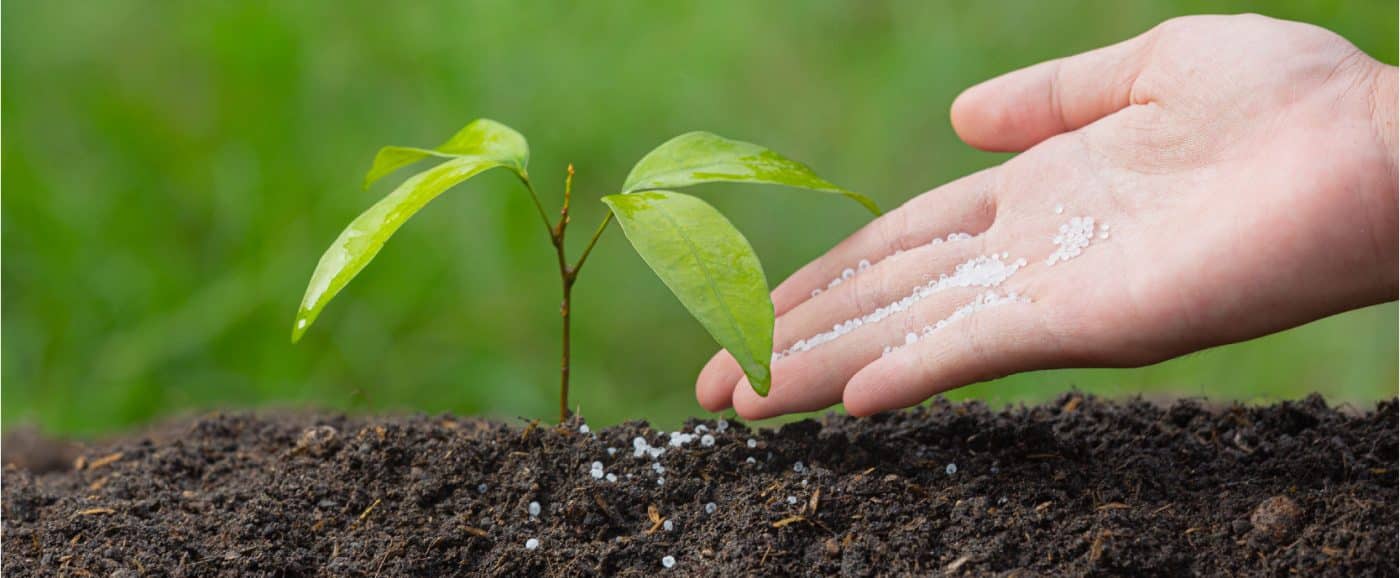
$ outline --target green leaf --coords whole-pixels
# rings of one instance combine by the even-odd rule
[[[353,220],[325,252],[314,271],[298,311],[292,334],[292,342],[298,341],[330,300],[373,259],[385,243],[405,221],[446,190],[486,170],[497,167],[515,167],[501,160],[468,156],[451,159],[411,177],[392,192]]]
[[[759,394],[767,395],[771,380],[770,370],[774,322],[774,312],[765,276],[758,258],[744,236],[713,207],[695,197],[673,192],[656,190],[606,196],[602,200],[611,207],[631,244],[649,266],[720,345],[734,356]]]
[[[498,161],[502,165],[507,166],[522,176],[526,175],[529,153],[528,144],[523,136],[508,126],[489,119],[477,119],[467,125],[446,142],[435,149],[425,149],[413,147],[389,146],[383,147],[376,156],[371,168],[366,175],[364,182],[366,188],[381,178],[401,168],[430,156],[446,158],[476,157]]]
[[[626,179],[622,193],[650,189],[680,187],[711,182],[743,182],[777,184],[843,195],[857,202],[876,215],[881,212],[873,200],[829,182],[816,175],[809,167],[758,145],[724,138],[707,132],[691,132],[676,137],[654,149],[639,161]]]

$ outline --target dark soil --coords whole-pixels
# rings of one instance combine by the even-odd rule
[[[171,436],[86,448],[72,470],[40,474],[7,465],[3,475],[3,575],[77,576],[802,575],[1208,575],[1395,576],[1397,565],[1397,401],[1385,401],[1368,413],[1335,411],[1318,398],[1266,407],[1207,408],[1189,401],[1165,407],[1142,402],[1111,404],[1069,395],[1053,405],[994,412],[979,404],[947,404],[866,419],[835,417],[755,433],[732,421],[708,448],[699,440],[675,449],[644,423],[631,423],[586,435],[570,426],[521,427],[460,418],[216,415],[185,423]],[[640,435],[668,450],[658,460],[633,457],[633,438]],[[595,460],[619,481],[596,480],[590,473]],[[527,513],[532,500],[543,506],[537,519]],[[665,468],[660,486],[654,462]]]

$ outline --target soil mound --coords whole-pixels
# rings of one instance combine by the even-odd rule
[[[1166,407],[1139,401],[1109,403],[1072,394],[1053,404],[994,411],[980,404],[947,404],[862,419],[834,416],[755,432],[736,422],[692,421],[680,432],[664,434],[638,422],[581,434],[580,424],[519,426],[446,416],[380,417],[233,414],[208,416],[167,430],[178,434],[85,447],[71,469],[40,473],[8,465],[3,472],[3,571],[5,576],[97,576],[790,575],[1397,575],[1397,401],[1385,401],[1366,413],[1331,410],[1319,397],[1267,407],[1208,407],[1189,400]]]

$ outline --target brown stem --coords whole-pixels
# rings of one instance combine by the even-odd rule
[[[570,373],[570,323],[571,293],[573,282],[573,276],[565,275],[563,285],[563,298],[561,306],[562,332],[561,376],[560,391],[560,422],[562,423],[567,420],[570,414],[568,404]]]
[[[556,251],[558,265],[561,277],[562,291],[561,313],[562,329],[560,400],[560,423],[566,421],[570,414],[568,407],[571,344],[570,333],[571,296],[572,288],[577,276],[577,268],[569,266],[565,252],[565,235],[570,218],[569,214],[574,167],[570,164],[567,170],[563,203],[560,212],[560,218],[557,225],[551,229],[551,235]]]
[[[560,273],[562,289],[562,300],[560,308],[562,324],[562,332],[560,398],[560,423],[566,421],[571,414],[568,408],[571,342],[570,336],[571,294],[579,271],[612,219],[612,213],[608,214],[593,235],[578,261],[572,266],[567,262],[565,238],[568,225],[570,221],[570,206],[574,168],[570,163],[567,172],[563,201],[558,222],[551,224],[535,191],[527,176],[522,174],[521,178],[530,194],[547,230],[556,253],[557,265]]]

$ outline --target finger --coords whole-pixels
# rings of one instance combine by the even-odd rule
[[[923,194],[869,224],[824,255],[793,274],[772,292],[776,313],[780,316],[813,297],[813,290],[828,288],[833,279],[841,278],[843,270],[851,268],[853,277],[861,259],[876,263],[896,252],[928,245],[935,238],[944,238],[954,233],[979,233],[989,227],[996,215],[992,194],[995,171],[988,168]],[[697,401],[710,412],[728,408],[736,385],[743,373],[731,356],[721,350],[702,370],[696,382]]]
[[[959,137],[970,145],[985,150],[1011,152],[1022,151],[1052,136],[1079,128],[1128,106],[1135,98],[1133,87],[1150,55],[1158,30],[1154,28],[1132,39],[1077,55],[1041,63],[991,79],[966,90],[954,101],[951,111],[952,124]]]
[[[1056,342],[1045,330],[1036,311],[1037,304],[1032,301],[1001,303],[972,312],[869,364],[850,379],[842,397],[846,410],[853,415],[867,416],[881,411],[915,405],[938,393],[954,388],[1019,372],[1054,367],[1056,356]]]
[[[990,226],[995,216],[995,203],[993,192],[997,169],[991,168],[967,176],[917,196],[898,208],[871,222],[844,240],[822,256],[803,267],[783,281],[772,293],[776,314],[782,315],[799,304],[813,297],[814,291],[824,291],[848,269],[853,276],[862,260],[874,263],[897,252],[909,250],[954,233],[979,234]]]
[[[861,259],[876,262],[898,251],[915,248],[957,232],[981,233],[994,219],[995,208],[992,196],[994,169],[986,169],[918,196],[899,208],[868,224],[824,255],[796,272],[776,288],[772,295],[777,315],[782,315],[813,296],[814,289],[825,289],[847,269],[857,269]],[[720,351],[704,367],[697,379],[696,392],[698,402],[709,411],[719,411],[729,407],[736,384],[744,373],[727,352]]]
[[[731,404],[732,393],[735,383],[744,376],[742,370],[730,353],[722,349],[709,360],[697,379],[696,388],[697,401],[706,410],[712,412],[718,412],[728,408]]]
[[[774,363],[773,384],[767,397],[759,397],[742,378],[733,393],[733,408],[746,419],[760,419],[776,415],[824,408],[840,401],[849,379],[860,372],[867,365],[880,359],[886,348],[903,344],[912,337],[922,335],[943,320],[955,315],[959,308],[976,301],[988,289],[980,287],[953,286],[924,294],[903,309],[880,321],[866,323],[811,349],[792,353]]]

